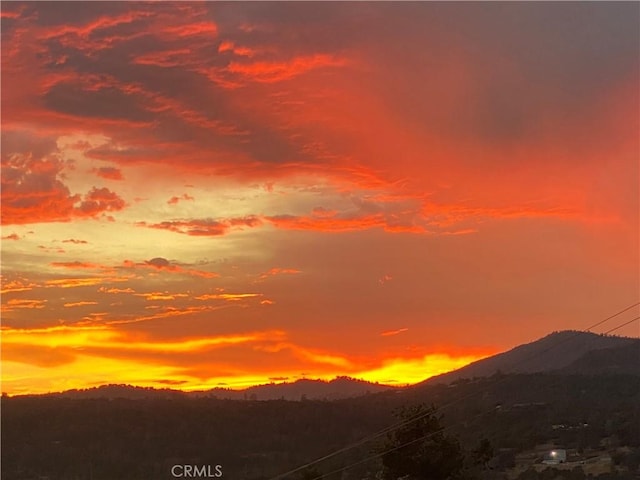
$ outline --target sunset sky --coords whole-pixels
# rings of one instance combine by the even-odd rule
[[[46,392],[116,383],[190,390],[345,375],[392,384],[412,383],[562,329],[582,329],[637,301],[639,288],[639,3],[368,3],[253,3],[2,2],[2,390],[10,394]],[[638,337],[638,322],[615,333]]]

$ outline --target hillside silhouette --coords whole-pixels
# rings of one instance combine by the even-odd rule
[[[640,374],[640,363],[638,353],[640,349],[640,339],[612,336],[576,331],[562,331],[552,333],[538,340],[472,363],[459,369],[427,379],[426,383],[449,383],[462,378],[487,377],[499,372],[506,373],[529,373],[563,371],[570,373],[594,374],[617,371],[623,373]]]

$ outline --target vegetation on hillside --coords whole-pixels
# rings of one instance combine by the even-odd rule
[[[591,376],[532,374],[461,380],[452,385],[430,385],[336,401],[237,401],[208,398],[112,399],[76,399],[45,397],[2,398],[2,478],[24,480],[36,478],[94,480],[171,478],[169,471],[173,464],[222,464],[226,479],[265,480],[342,448],[397,422],[394,412],[412,405],[436,405],[438,410],[432,412],[441,424],[447,439],[459,443],[464,460],[464,474],[469,478],[493,478],[504,473],[513,464],[515,455],[538,444],[551,442],[585,452],[599,447],[603,439],[624,448],[613,461],[632,469],[640,447],[640,377],[627,375]],[[390,437],[383,435],[313,466],[311,472],[319,475],[351,465],[380,452],[381,443],[401,440],[403,429],[397,429]],[[383,455],[326,478],[331,480],[372,479],[386,468]],[[434,427],[428,422],[419,428]]]

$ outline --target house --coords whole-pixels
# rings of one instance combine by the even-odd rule
[[[553,449],[546,454],[544,459],[542,463],[549,465],[561,464],[566,462],[567,458],[567,453],[565,449]]]

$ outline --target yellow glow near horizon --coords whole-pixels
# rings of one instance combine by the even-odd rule
[[[288,341],[286,332],[278,330],[259,331],[181,339],[172,341],[154,340],[117,329],[115,325],[104,324],[100,325],[67,325],[30,329],[2,328],[2,390],[10,395],[42,393],[87,388],[110,383],[159,388],[173,388],[186,391],[203,390],[219,387],[238,389],[269,383],[276,377],[293,381],[300,378],[299,370],[287,363],[276,363],[267,371],[256,371],[254,364],[243,364],[241,359],[231,366],[225,365],[223,375],[208,376],[206,372],[196,373],[183,369],[183,355],[204,352],[208,349],[223,347],[245,348],[248,352],[262,352],[266,361],[272,361],[273,355],[292,355],[305,361],[306,377],[328,381],[338,376],[347,376],[373,382],[398,386],[418,383],[430,377],[453,370],[485,357],[486,355],[453,355],[445,353],[435,353],[413,358],[393,358],[381,360],[381,365],[375,368],[362,369],[354,360],[336,353],[304,347]]]
[[[89,388],[106,384],[128,384],[141,387],[170,388],[186,391],[205,390],[218,387],[236,389],[271,383],[273,378],[287,378],[289,382],[300,378],[299,372],[289,372],[282,368],[275,372],[252,374],[238,366],[238,373],[206,379],[199,379],[187,374],[180,373],[178,367],[168,364],[152,363],[142,360],[109,358],[86,353],[78,344],[95,346],[102,341],[105,348],[118,348],[127,351],[165,352],[178,354],[214,345],[253,342],[264,337],[271,332],[178,342],[131,342],[128,346],[125,342],[115,341],[113,333],[89,326],[82,331],[69,333],[69,327],[57,327],[53,329],[44,329],[28,343],[19,342],[22,338],[13,332],[9,336],[14,338],[7,341],[7,336],[3,334],[3,353],[2,390],[10,395],[37,394],[75,389]],[[330,373],[308,373],[307,378],[328,381],[338,376],[348,376],[376,383],[400,386],[421,382],[430,377],[456,369],[484,357],[473,355],[455,357],[447,354],[438,353],[414,359],[392,359],[385,361],[381,367],[358,372],[339,370],[340,365]],[[48,350],[44,353],[58,351],[69,354],[70,358],[58,364],[45,362],[38,366],[23,356],[13,354],[13,348],[26,347]],[[52,330],[57,333],[56,338],[45,339],[42,334]]]
[[[160,388],[167,387],[160,380],[172,378],[174,369],[166,366],[147,365],[124,360],[78,355],[73,363],[61,366],[43,367],[20,362],[2,360],[2,392],[11,395],[34,394],[41,394],[76,389],[90,388],[106,384],[129,384],[139,386]]]
[[[361,378],[370,382],[394,385],[406,385],[420,382],[428,378],[454,370],[486,357],[488,355],[471,355],[455,357],[444,353],[428,354],[421,358],[413,359],[393,359],[385,361],[382,367],[359,373],[356,377]]]

